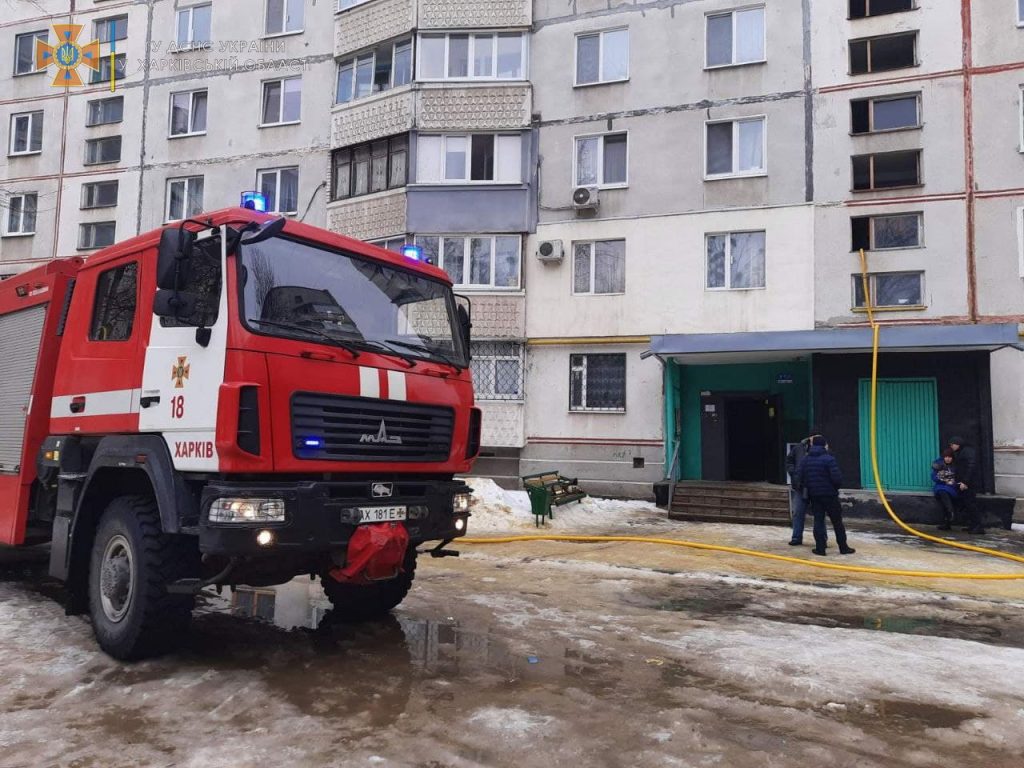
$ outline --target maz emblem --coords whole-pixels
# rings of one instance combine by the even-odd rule
[[[372,498],[389,498],[393,496],[393,483],[386,483],[378,482],[372,484],[371,488]]]
[[[400,436],[389,436],[386,427],[385,422],[382,418],[378,432],[375,434],[363,434],[360,438],[360,443],[386,444],[391,445],[402,445],[402,440]]]

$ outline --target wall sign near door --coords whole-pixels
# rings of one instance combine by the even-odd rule
[[[781,373],[777,375],[776,383],[781,385],[782,384],[793,384],[794,380],[792,374],[786,373]]]

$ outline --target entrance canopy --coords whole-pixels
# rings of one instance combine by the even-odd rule
[[[849,353],[870,351],[872,344],[872,330],[868,327],[791,331],[749,332],[713,334],[675,334],[652,337],[650,349],[641,354],[643,358],[654,356],[673,359],[680,363],[693,362],[709,363],[707,355],[716,355],[714,362],[728,362],[795,359],[814,353]],[[880,348],[888,352],[992,350],[1008,346],[1024,350],[1021,327],[1014,323],[996,324],[932,325],[883,325],[880,334]]]

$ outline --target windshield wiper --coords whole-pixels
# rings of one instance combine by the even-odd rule
[[[420,344],[415,344],[395,339],[385,339],[385,343],[393,344],[414,351],[423,353],[437,358],[457,371],[462,371],[465,367],[459,365],[442,353],[436,350]]]
[[[279,328],[284,330],[288,330],[312,334],[321,338],[327,341],[332,345],[338,346],[349,352],[354,358],[358,358],[361,353],[352,342],[341,339],[326,332],[318,329],[297,324],[293,324],[267,320],[247,318],[248,322]]]
[[[408,355],[402,353],[392,348],[382,341],[378,340],[363,339],[358,342],[365,346],[384,351],[387,354],[398,358],[407,364],[408,368],[413,368],[418,364],[418,360]]]

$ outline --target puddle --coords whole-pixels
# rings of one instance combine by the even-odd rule
[[[919,702],[912,702],[888,699],[875,701],[877,716],[896,726],[908,726],[916,728],[938,728],[945,729],[956,728],[968,720],[983,717],[981,713],[951,707]]]

